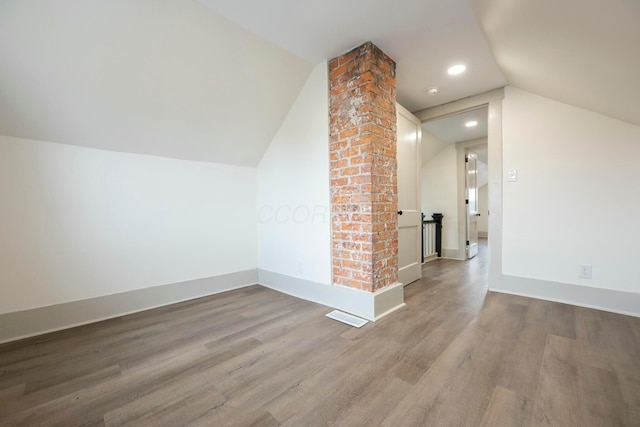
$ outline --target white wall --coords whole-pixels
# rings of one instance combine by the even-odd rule
[[[428,131],[427,126],[429,122],[423,122],[422,127],[421,161],[421,166],[425,165],[435,157],[448,143],[435,135]]]
[[[458,193],[457,165],[456,160],[457,153],[455,144],[446,144],[421,170],[421,199],[422,211],[429,220],[432,214],[438,212],[443,214],[443,250],[457,251],[459,247],[458,240],[458,205],[457,201]],[[433,135],[423,132],[423,144],[428,144],[431,138],[437,138]]]
[[[478,160],[477,163],[477,182],[478,188],[488,184],[488,165],[482,161]]]
[[[257,265],[256,186],[256,169],[114,152],[0,136],[0,288],[0,314],[21,310],[251,269]]]
[[[488,232],[488,186],[489,185],[485,184],[478,188],[478,203],[480,216],[477,220],[477,229],[480,234],[480,232],[484,233],[483,236],[486,236]]]
[[[503,183],[503,273],[507,275],[640,293],[640,269],[636,268],[640,233],[638,185],[638,160],[640,156],[640,127],[509,87],[503,105],[503,170],[518,169],[518,181]],[[578,264],[593,264],[592,280],[578,278]]]
[[[259,268],[266,270],[323,284],[331,284],[330,198],[329,175],[328,88],[327,62],[316,66],[258,166],[257,172],[258,186],[258,206]]]

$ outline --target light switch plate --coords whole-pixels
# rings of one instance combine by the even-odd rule
[[[517,170],[515,169],[511,169],[507,171],[507,181],[510,182],[516,182],[517,180]]]

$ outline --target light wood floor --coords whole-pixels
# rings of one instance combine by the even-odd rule
[[[424,279],[405,288],[407,307],[376,323],[357,330],[324,317],[330,309],[256,286],[0,346],[0,426],[88,426],[92,425],[197,426],[458,426],[640,426],[640,319],[549,302],[486,292],[486,271],[482,255],[467,263],[439,259],[424,266]]]

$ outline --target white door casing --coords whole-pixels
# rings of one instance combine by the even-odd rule
[[[467,221],[466,232],[466,258],[470,259],[476,256],[478,252],[478,240],[477,219],[479,214],[478,203],[478,193],[477,176],[478,172],[477,163],[477,158],[476,154],[468,152],[465,155],[465,177],[466,217]]]
[[[398,208],[398,281],[406,285],[421,278],[421,228],[420,175],[421,121],[397,103],[397,164]]]
[[[423,121],[434,120],[449,115],[482,107],[488,105],[489,109],[488,126],[488,139],[489,209],[491,214],[488,218],[490,238],[488,242],[489,268],[489,290],[501,290],[502,276],[502,213],[503,209],[502,200],[503,186],[502,129],[502,101],[504,97],[504,88],[499,88],[491,91],[416,112],[416,116]],[[462,162],[464,162],[464,155],[462,154]]]

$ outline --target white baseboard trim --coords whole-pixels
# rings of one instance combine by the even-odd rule
[[[435,254],[425,257],[423,264],[430,262],[439,258],[437,255],[438,254]]]
[[[244,287],[257,283],[257,269],[243,271],[216,276],[134,290],[126,292],[20,311],[0,314],[0,343],[8,342],[91,323],[172,304]]]
[[[399,283],[386,287],[379,291],[372,293],[338,285],[329,285],[289,276],[265,270],[258,269],[258,283],[264,286],[286,294],[344,311],[371,321],[375,321],[404,306],[404,294],[403,285]]]
[[[464,251],[465,250],[461,251],[457,249],[442,249],[442,258],[449,259],[461,260],[465,260],[465,255]]]
[[[640,317],[640,293],[637,293],[564,283],[547,281],[522,277],[503,275],[501,282],[498,286],[489,286],[490,291],[498,292],[546,300],[621,314]]]

